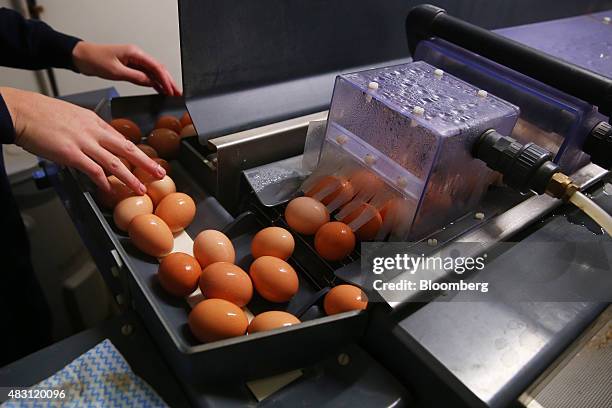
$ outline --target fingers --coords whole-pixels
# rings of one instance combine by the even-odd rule
[[[149,79],[154,82],[158,82],[164,94],[172,96],[180,96],[180,90],[177,94],[178,89],[167,69],[153,58],[144,52],[138,49],[130,49],[128,58],[131,63],[130,66],[149,74]]]
[[[142,194],[146,193],[146,188],[138,178],[131,173],[129,169],[121,162],[121,160],[98,144],[93,143],[88,146],[84,147],[84,153],[96,162],[110,173],[114,175],[136,193]]]
[[[153,82],[151,80],[147,75],[147,74],[143,72],[136,69],[131,68],[124,65],[121,65],[119,69],[118,75],[124,80],[131,82],[138,85],[150,87],[155,87]]]
[[[111,188],[110,184],[101,166],[99,165],[86,155],[80,151],[73,160],[69,163],[70,166],[75,168],[79,170],[89,177],[100,189],[106,192],[110,192]]]
[[[100,137],[100,145],[112,153],[126,159],[135,166],[142,168],[156,178],[159,179],[163,178],[166,174],[165,170],[156,162],[147,156],[143,151],[138,148],[130,141],[126,139],[106,123],[102,121],[104,134]]]

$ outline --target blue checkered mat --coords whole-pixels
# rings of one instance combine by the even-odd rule
[[[65,390],[65,398],[43,399],[11,399],[2,404],[1,408],[24,407],[42,408],[55,407],[168,407],[165,403],[147,383],[133,373],[127,362],[109,340],[105,340],[77,358],[61,370],[52,376],[33,386],[30,390]]]

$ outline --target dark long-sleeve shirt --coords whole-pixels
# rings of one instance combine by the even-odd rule
[[[76,70],[73,63],[72,51],[79,39],[56,31],[42,21],[24,19],[20,14],[10,9],[0,8],[0,65],[14,68],[33,69],[40,69],[52,67]],[[11,117],[0,94],[0,142],[5,143],[11,143],[15,140]]]
[[[0,319],[6,327],[11,327],[10,333],[3,337],[3,346],[0,352],[0,366],[46,345],[50,340],[50,316],[43,295],[34,275],[30,260],[30,253],[27,235],[7,177],[2,154],[2,144],[14,142],[15,133],[12,120],[4,100],[0,94],[0,152],[0,227],[5,237],[0,253],[4,263],[0,269]],[[43,22],[25,20],[19,13],[0,7],[0,65],[17,68],[36,69],[51,67],[74,69],[72,58],[72,51],[79,39],[56,32]]]

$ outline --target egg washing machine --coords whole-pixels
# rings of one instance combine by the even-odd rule
[[[315,73],[307,71],[307,59],[286,61],[274,71],[281,83],[272,81],[269,71],[278,54],[263,52],[251,68],[238,70],[234,53],[202,41],[202,21],[227,9],[208,2],[179,1],[181,44],[185,101],[153,96],[115,98],[97,109],[104,118],[131,117],[147,134],[159,114],[189,111],[199,136],[183,139],[179,158],[170,162],[177,189],[195,198],[197,217],[185,232],[193,239],[202,229],[222,229],[235,244],[237,264],[248,271],[251,238],[262,227],[274,225],[290,229],[283,216],[288,201],[305,193],[325,202],[334,219],[343,220],[359,209],[348,223],[356,232],[380,215],[382,224],[342,261],[327,261],[317,254],[312,237],[295,233],[296,248],[289,261],[299,274],[300,291],[289,303],[278,306],[256,297],[249,307],[252,313],[283,309],[301,318],[301,325],[204,344],[198,343],[187,328],[188,300],[167,297],[156,280],[157,261],[140,253],[112,223],[112,214],[97,205],[90,182],[72,170],[62,169],[53,179],[119,305],[138,310],[161,352],[179,378],[192,384],[256,379],[308,366],[354,343],[367,351],[385,370],[386,391],[418,406],[506,406],[517,403],[537,380],[606,308],[612,296],[609,237],[579,210],[546,192],[564,198],[565,188],[580,189],[607,211],[612,211],[608,171],[612,158],[612,133],[608,122],[612,105],[612,66],[604,64],[581,68],[562,47],[549,43],[531,48],[509,39],[522,31],[493,33],[466,23],[433,6],[417,6],[406,19],[407,40],[413,59],[406,57],[406,33],[402,24],[408,10],[402,2],[387,2],[380,17],[402,36],[391,36],[390,45],[373,35],[346,52],[348,71],[320,65]],[[487,269],[464,280],[487,280],[493,290],[478,296],[441,289],[396,292],[373,287],[377,276],[368,272],[368,262],[381,243],[421,257],[443,255],[453,258],[488,255]],[[321,301],[330,288],[342,282],[360,286],[371,300],[367,311],[325,316]],[[571,45],[594,56],[611,54],[593,39],[612,31],[601,13],[570,22],[585,46]],[[453,282],[453,270],[443,267],[428,271],[428,280],[435,283]],[[219,42],[232,32],[262,33],[237,23],[216,27]],[[386,284],[413,280],[410,272],[398,271],[381,276]],[[209,56],[220,51],[223,72],[208,69]],[[312,10],[304,6],[298,15],[286,14],[287,21],[305,21]],[[356,186],[350,194],[331,196],[345,180]],[[377,3],[356,2],[356,18]],[[393,402],[363,398],[363,405],[386,406]],[[236,20],[257,12],[244,5]],[[364,48],[375,54],[369,61],[358,57]],[[538,24],[522,30],[548,29]],[[572,180],[555,178],[566,173]],[[271,48],[284,46],[280,39]],[[516,288],[517,280],[529,283]],[[324,177],[332,181],[320,187]]]

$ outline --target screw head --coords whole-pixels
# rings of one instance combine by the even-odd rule
[[[342,366],[347,366],[349,363],[350,365],[350,357],[348,354],[344,353],[340,353],[337,358],[337,360],[338,364]]]

